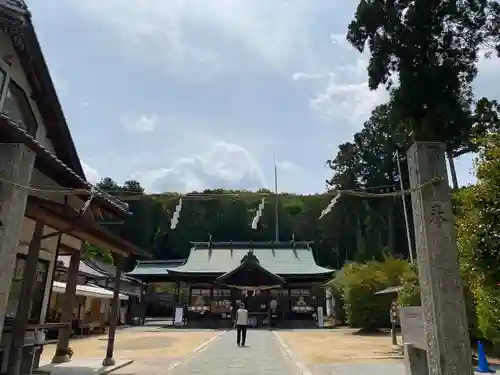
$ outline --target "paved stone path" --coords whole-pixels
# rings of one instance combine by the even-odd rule
[[[279,341],[271,331],[249,330],[247,338],[247,347],[238,347],[236,344],[236,331],[230,331],[226,332],[200,352],[195,354],[185,362],[173,368],[168,374],[177,375],[253,375],[257,374],[262,375],[298,375],[300,373],[294,362],[286,355],[282,349]]]
[[[404,366],[402,363],[367,363],[365,364],[343,364],[317,365],[312,367],[312,373],[316,375],[390,375],[404,375],[406,374]]]

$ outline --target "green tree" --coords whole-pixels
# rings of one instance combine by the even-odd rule
[[[473,1],[463,0],[450,1],[444,0],[420,0],[409,2],[405,0],[397,0],[389,2],[382,0],[360,0],[354,19],[348,27],[347,40],[362,53],[367,46],[371,54],[368,69],[369,89],[377,89],[381,84],[391,89],[396,81],[398,86],[392,90],[393,114],[399,118],[398,122],[412,131],[415,138],[419,140],[446,142],[448,155],[454,188],[459,188],[453,161],[454,153],[469,142],[472,125],[471,107],[473,102],[471,83],[478,73],[476,67],[480,47],[485,38],[486,14],[488,9],[486,0]]]
[[[408,188],[408,174],[405,154],[400,152],[400,145],[407,133],[404,128],[397,123],[392,108],[392,102],[375,107],[369,119],[364,124],[362,130],[354,135],[353,141],[340,145],[335,159],[327,161],[327,165],[333,170],[333,178],[326,183],[333,188],[343,190],[361,189],[364,191],[374,193],[388,193],[399,189],[399,182],[402,177],[404,186]],[[346,196],[341,198],[331,215],[338,217],[335,228],[345,238],[350,238],[348,247],[355,250],[356,255],[348,258],[361,261],[368,259],[382,259],[384,252],[388,251],[393,254],[403,254],[408,257],[409,251],[407,244],[404,213],[400,197],[368,198]],[[396,150],[400,153],[402,176],[399,176],[395,159]],[[411,203],[408,198],[406,204],[411,208]],[[413,225],[409,214],[410,221],[409,225]]]

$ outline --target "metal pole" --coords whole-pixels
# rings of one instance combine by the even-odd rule
[[[403,177],[401,172],[401,168],[399,154],[398,150],[396,150],[395,154],[400,183],[401,194],[401,198],[403,207],[405,223],[407,239],[410,259],[410,263],[414,263],[412,246],[410,232],[408,219],[408,215],[405,198],[404,191]]]
[[[278,192],[278,178],[276,162],[276,157],[274,154],[274,167],[275,197],[275,241],[279,243],[279,211]]]

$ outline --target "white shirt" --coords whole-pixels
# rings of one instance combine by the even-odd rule
[[[239,308],[237,311],[237,318],[236,325],[248,325],[248,312],[247,310],[243,308]]]

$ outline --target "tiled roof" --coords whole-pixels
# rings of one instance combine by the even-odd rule
[[[311,249],[302,248],[302,249],[285,248],[275,249],[261,249],[253,249],[253,252],[259,261],[260,265],[270,272],[281,276],[286,275],[327,274],[333,271],[319,266],[315,262]],[[239,266],[243,257],[248,253],[249,249],[235,249],[217,248],[211,249],[193,248],[185,265],[175,269],[176,272],[189,273],[225,273]]]
[[[388,294],[394,294],[398,293],[405,288],[402,286],[392,286],[376,292],[375,294],[377,295]]]
[[[29,83],[33,90],[31,94],[38,106],[45,123],[49,137],[53,140],[53,144],[59,157],[79,175],[85,179],[85,175],[72,138],[60,103],[33,25],[30,12],[24,0],[0,0],[0,27],[11,36],[13,44]]]
[[[101,199],[121,210],[128,213],[128,204],[123,202],[96,188],[90,183],[86,181],[67,166],[50,151],[46,148],[31,135],[8,117],[0,113],[0,123],[5,126],[10,136],[16,141],[22,142],[37,154],[37,158],[39,158],[59,169],[73,179],[77,185],[81,185],[81,189],[91,190],[96,189],[98,193],[95,199]]]
[[[89,276],[100,278],[103,278],[107,276],[104,274],[90,267],[84,263],[85,262],[80,261],[79,268],[79,273]],[[70,260],[71,256],[61,255],[56,259],[61,263],[61,264],[64,268],[68,269],[69,268]]]
[[[168,265],[160,261],[152,262],[139,262],[135,269],[127,275],[167,275],[169,268],[173,273],[202,274],[224,274],[240,266],[242,260],[251,248],[247,245],[246,249],[240,244],[234,245],[234,248],[228,248],[229,244],[225,244],[221,247],[217,247],[217,243],[213,243],[214,248],[199,248],[195,246],[191,250],[188,260],[185,264],[175,268],[168,267]],[[267,248],[260,246],[252,246],[253,253],[257,258],[261,266],[270,272],[280,276],[293,275],[326,275],[331,274],[333,270],[318,266],[315,261],[311,248],[305,246],[294,248],[290,245],[285,248],[282,244],[272,249],[268,243]]]
[[[49,160],[54,166],[67,174],[79,188],[91,190],[93,186],[86,181],[82,166],[79,158],[51,78],[31,20],[31,15],[25,1],[19,0],[0,0],[0,28],[10,34],[26,74],[31,86],[38,88],[32,93],[44,118],[48,134],[53,141],[53,145],[62,161],[39,143],[10,119],[3,116],[2,117],[19,129],[18,136],[29,137],[24,143],[36,152],[38,156]],[[99,199],[124,213],[129,213],[127,204],[116,199],[99,190]],[[46,119],[45,107],[50,107],[52,114],[50,119]],[[36,78],[31,74],[31,68],[35,72]]]
[[[105,277],[110,278],[115,278],[116,272],[116,267],[113,265],[104,263],[94,259],[86,259],[82,261],[88,266],[105,275]],[[122,273],[121,280],[131,282],[136,282],[140,283],[140,281],[134,279],[123,274]]]
[[[185,264],[186,260],[185,259],[181,260],[163,260],[143,261],[139,261],[136,267],[130,272],[126,274],[132,277],[142,275],[149,275],[153,276],[158,275],[167,275],[168,273],[167,269],[175,269]]]

